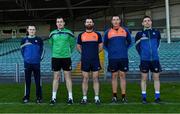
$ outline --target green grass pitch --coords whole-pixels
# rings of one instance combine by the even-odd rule
[[[36,104],[35,101],[35,88],[34,84],[32,84],[31,93],[30,103],[26,104],[22,104],[22,99],[24,92],[24,84],[0,84],[0,112],[7,113],[7,112],[16,113],[52,113],[79,113],[77,112],[84,113],[121,113],[119,112],[128,113],[165,113],[163,112],[170,113],[170,112],[179,113],[180,111],[180,83],[175,83],[173,82],[169,83],[165,83],[165,82],[161,84],[161,94],[162,104],[155,104],[153,103],[154,99],[154,94],[153,83],[149,83],[148,85],[147,94],[147,99],[149,103],[145,105],[141,104],[140,99],[140,92],[141,94],[140,88],[140,84],[136,82],[128,82],[127,85],[127,94],[128,102],[127,104],[123,104],[119,102],[118,104],[110,104],[112,95],[111,90],[111,84],[107,82],[104,82],[100,84],[101,88],[100,93],[101,103],[102,101],[101,105],[97,106],[94,103],[94,94],[92,86],[92,84],[89,84],[89,88],[88,95],[89,104],[85,105],[80,105],[80,101],[82,97],[81,84],[76,84],[78,83],[73,84],[73,90],[74,102],[76,102],[72,105],[66,105],[67,93],[65,85],[65,84],[60,83],[59,90],[57,96],[57,104],[54,106],[50,106],[49,103],[51,96],[51,89],[52,85],[48,83],[43,83],[43,103],[41,104]],[[120,91],[118,91],[118,96],[120,100]]]

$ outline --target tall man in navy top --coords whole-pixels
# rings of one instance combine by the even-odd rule
[[[40,63],[42,59],[43,55],[43,42],[41,38],[36,36],[35,33],[36,33],[36,29],[34,25],[29,25],[27,29],[28,35],[22,39],[21,44],[21,52],[24,60],[25,76],[25,94],[23,100],[24,103],[28,103],[29,101],[30,95],[31,77],[32,73],[33,73],[35,81],[36,87],[36,97],[37,97],[36,101],[37,103],[41,103],[42,101],[42,91],[41,82],[40,67]]]
[[[95,95],[94,99],[96,104],[100,104],[99,93],[99,70],[101,69],[99,57],[99,53],[102,49],[103,46],[101,34],[95,31],[94,30],[94,23],[92,18],[87,18],[85,21],[85,26],[86,30],[83,32],[79,34],[77,42],[77,48],[78,50],[81,54],[81,67],[83,78],[82,87],[83,97],[81,101],[81,104],[87,104],[87,95],[88,87],[89,73],[92,72],[93,82],[93,86]]]
[[[160,32],[155,29],[152,28],[152,22],[151,17],[145,15],[142,21],[143,30],[137,33],[135,38],[136,46],[137,51],[140,57],[140,69],[142,77],[141,80],[142,99],[142,103],[145,104],[147,103],[146,96],[146,82],[148,75],[149,69],[153,74],[154,83],[155,93],[155,102],[158,103],[160,102],[160,85],[159,76],[159,72],[161,72],[161,66],[159,60],[159,56],[158,54],[160,42],[161,37]]]
[[[112,91],[113,95],[112,102],[115,103],[117,102],[117,86],[118,84],[117,79],[118,75],[120,77],[121,89],[122,102],[125,103],[127,102],[126,95],[126,73],[128,70],[128,49],[131,43],[131,36],[128,30],[128,29],[125,28],[121,26],[120,25],[121,20],[119,16],[114,15],[111,20],[112,26],[113,27],[109,29],[105,32],[104,37],[104,48],[108,53],[108,59],[109,63],[108,65],[108,69],[112,74]]]

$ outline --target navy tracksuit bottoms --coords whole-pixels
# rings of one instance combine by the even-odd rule
[[[29,99],[30,95],[31,80],[32,73],[33,73],[35,81],[36,89],[36,97],[38,98],[42,98],[42,93],[41,80],[40,67],[40,63],[38,64],[34,64],[24,63],[25,73],[25,97]]]

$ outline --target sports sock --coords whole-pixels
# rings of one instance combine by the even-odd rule
[[[56,96],[57,92],[52,92],[52,100],[56,99]]]
[[[83,96],[83,99],[86,100],[87,100],[87,96]]]
[[[146,91],[142,91],[142,98],[145,98],[146,100]]]
[[[99,100],[99,96],[95,96],[94,98],[95,100]]]
[[[73,99],[72,92],[69,92],[68,94],[68,98],[71,99]]]
[[[161,98],[160,97],[160,92],[159,91],[155,91],[155,99]]]

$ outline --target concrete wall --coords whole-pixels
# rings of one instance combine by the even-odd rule
[[[153,26],[161,31],[163,37],[166,37],[166,24],[165,7],[163,6],[153,6],[150,8],[141,10],[137,9],[137,11],[124,12],[124,20],[125,26],[126,26],[132,31],[133,35],[135,35],[137,31],[141,29],[142,28],[141,24],[142,20],[142,17],[146,14],[152,16],[153,22]],[[107,10],[94,13],[92,16],[94,19],[95,25],[95,29],[98,31],[102,32],[106,30],[107,28],[111,27],[111,23],[110,23],[112,12],[110,9],[107,9]],[[180,12],[179,14],[180,8],[180,4],[171,4],[170,7],[170,15],[171,33],[171,37],[176,38],[180,38]],[[14,23],[10,25],[0,25],[0,38],[7,38],[12,37],[12,34],[3,34],[2,31],[4,29],[12,29],[17,31],[17,37],[22,37],[26,34],[21,34],[18,32],[20,28],[26,28],[27,24],[28,23]],[[84,30],[84,23],[83,16],[73,21],[75,22],[67,22],[66,27],[72,30],[75,34],[77,36],[79,32],[85,31]],[[55,29],[56,27],[55,22],[50,24],[44,23],[36,23],[37,27],[37,35],[42,36],[48,36],[51,30]],[[121,10],[119,9],[115,9],[119,14],[121,17]]]
[[[142,19],[144,15],[149,15],[152,17],[153,21],[153,27],[154,27],[160,30],[162,34],[162,37],[166,38],[166,22],[165,7],[163,6],[159,7],[155,6],[151,6],[156,8],[150,8],[142,10],[130,12],[128,13],[125,12],[124,15],[124,20],[125,26],[127,26],[131,31],[132,29],[132,33],[135,35],[137,31],[141,29],[142,27],[141,22],[142,24]],[[171,37],[174,38],[180,38],[180,12],[179,14],[180,8],[180,4],[175,4],[171,5],[170,6],[170,15],[171,33]],[[97,12],[97,14],[92,14],[92,17],[94,17],[96,31],[103,31],[105,30],[111,26],[110,20],[111,18],[110,14],[111,12],[109,11],[110,13],[107,13],[107,16],[104,15],[104,12]],[[82,19],[75,22],[73,28],[71,28],[73,24],[74,23],[70,23],[68,24],[69,28],[70,28],[76,31],[83,31],[84,29],[84,24],[83,19]],[[99,14],[102,17],[98,17]],[[122,15],[120,14],[119,14],[120,16]]]
[[[16,31],[16,36],[15,34],[16,38],[21,38],[25,36],[27,34],[25,33],[20,33],[19,30],[22,29],[26,29],[27,25],[21,24],[23,25],[16,24],[18,25],[12,24],[14,25],[0,25],[0,38],[10,38],[14,35],[10,34],[5,34],[4,35],[3,30],[12,30]],[[41,37],[48,36],[50,32],[50,25],[46,24],[45,24],[37,23],[39,24],[35,24],[36,26],[37,31],[36,29],[36,35],[41,36]]]

